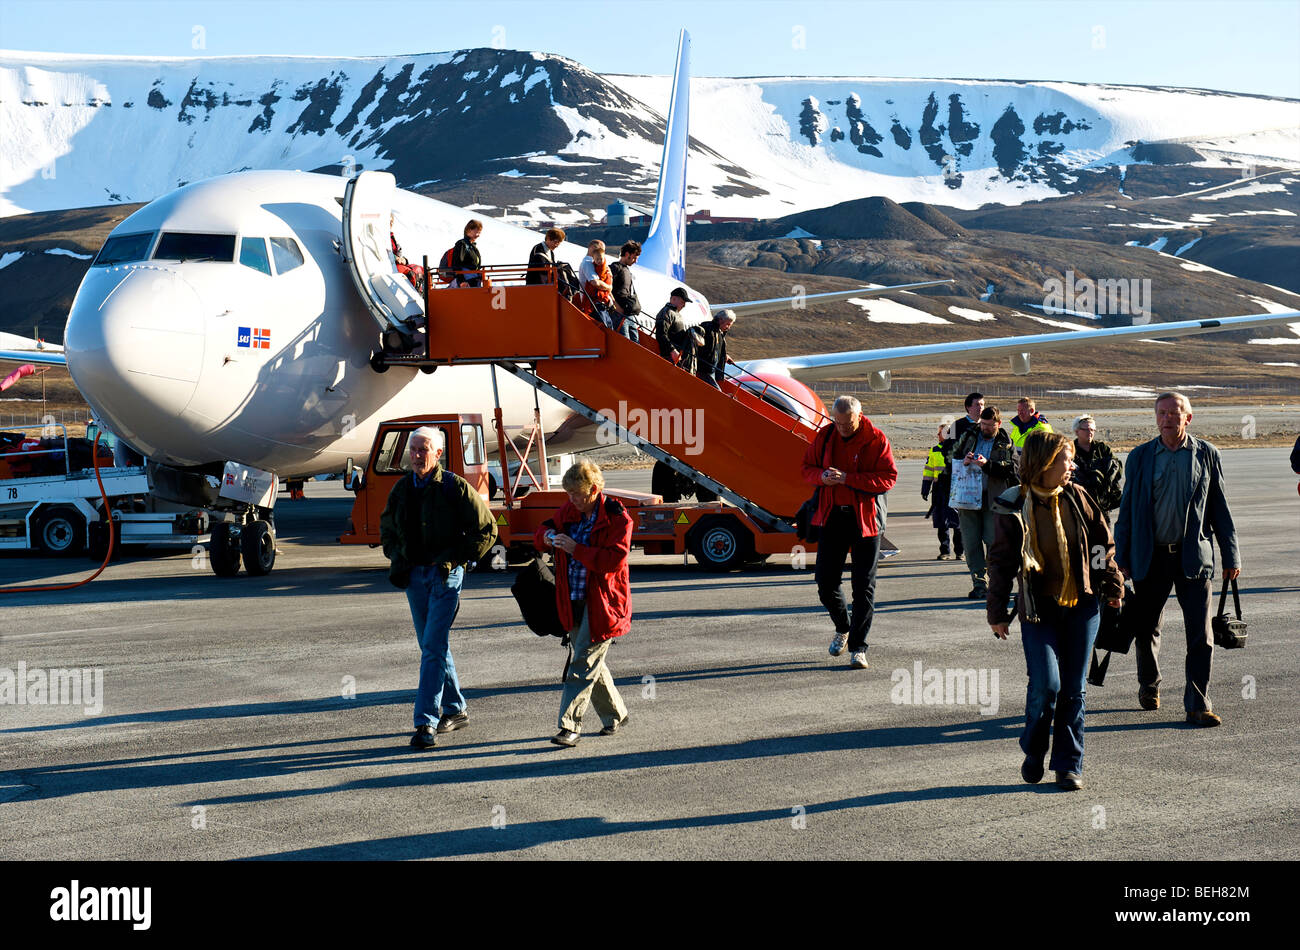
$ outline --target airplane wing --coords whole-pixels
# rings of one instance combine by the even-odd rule
[[[826,303],[853,298],[867,298],[879,296],[888,293],[942,285],[955,282],[949,279],[882,287],[865,287],[853,290],[831,292],[795,297],[786,297],[721,304],[710,304],[710,312],[715,315],[723,310],[731,310],[738,316],[791,309],[803,309],[802,305],[794,308],[795,303]]]
[[[66,357],[64,353],[54,351],[48,350],[0,350],[0,362],[7,361],[62,366],[66,366]]]
[[[1300,311],[1292,311],[1144,325],[928,344],[879,349],[797,356],[749,361],[737,365],[749,372],[775,372],[806,381],[871,374],[872,389],[889,389],[889,369],[902,366],[926,365],[1000,355],[1010,355],[1013,372],[1020,376],[1028,373],[1031,353],[1135,339],[1155,339],[1238,330],[1300,321]]]

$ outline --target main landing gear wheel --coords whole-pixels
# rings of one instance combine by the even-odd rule
[[[234,532],[234,525],[227,522],[221,522],[212,526],[209,545],[209,557],[213,571],[218,577],[233,577],[237,575],[240,567],[241,551],[240,539]]]
[[[250,576],[264,576],[272,570],[276,557],[275,536],[268,521],[257,520],[243,526],[240,533],[239,544],[245,569]]]
[[[72,508],[60,506],[42,512],[34,526],[32,541],[37,550],[45,555],[60,556],[81,553],[85,535],[85,521],[81,514]]]
[[[734,517],[726,515],[704,517],[694,529],[689,541],[690,551],[700,565],[711,570],[728,571],[738,568],[754,557],[752,536]]]

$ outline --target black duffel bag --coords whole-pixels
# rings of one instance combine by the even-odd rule
[[[558,616],[556,586],[553,572],[546,563],[543,556],[539,555],[518,574],[511,588],[511,592],[517,601],[524,621],[530,630],[539,636],[566,637],[567,631]]]
[[[1247,637],[1247,624],[1242,618],[1237,581],[1234,577],[1230,582],[1226,578],[1221,592],[1217,614],[1212,618],[1212,627],[1214,643],[1221,648],[1228,649],[1245,648]],[[1228,616],[1225,611],[1227,591],[1230,583],[1234,599],[1235,619]]]

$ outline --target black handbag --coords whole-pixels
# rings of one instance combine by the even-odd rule
[[[797,539],[815,543],[819,540],[821,527],[812,524],[812,519],[819,507],[820,490],[819,486],[809,499],[803,503],[795,517],[795,531]]]
[[[1131,584],[1126,584],[1122,603],[1119,608],[1112,607],[1107,603],[1102,603],[1098,630],[1086,683],[1099,687],[1103,685],[1108,668],[1112,652],[1128,653],[1135,639],[1136,625],[1135,592]]]
[[[518,604],[524,621],[530,630],[539,636],[565,637],[567,632],[558,615],[554,574],[541,555],[519,572],[510,590]]]
[[[1218,646],[1225,649],[1245,648],[1247,637],[1247,623],[1242,619],[1237,581],[1235,578],[1230,581],[1225,578],[1221,592],[1217,614],[1212,618],[1213,642]],[[1226,596],[1229,585],[1231,583],[1235,612],[1235,619],[1228,616],[1225,611],[1226,603]]]
[[[819,485],[808,500],[802,504],[795,517],[795,531],[797,539],[817,544],[820,536],[821,526],[812,524],[812,520],[818,510],[822,486]],[[828,467],[828,461],[826,457],[829,446],[829,434],[823,445],[822,453],[823,468]]]
[[[1126,584],[1121,607],[1115,608],[1106,603],[1102,603],[1098,632],[1094,645],[1095,650],[1128,654],[1134,640],[1136,631],[1134,622],[1135,614],[1133,607],[1136,601],[1135,592],[1131,584]]]

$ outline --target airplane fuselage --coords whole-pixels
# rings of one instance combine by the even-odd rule
[[[190,185],[144,206],[121,223],[109,237],[139,235],[140,259],[89,269],[70,312],[65,338],[69,371],[97,415],[127,442],[155,461],[172,466],[196,466],[233,460],[286,476],[341,471],[348,458],[365,459],[379,421],[431,410],[490,411],[494,401],[488,366],[441,367],[432,375],[397,366],[380,375],[368,363],[380,329],[357,292],[339,249],[344,178],[300,172],[259,171],[239,173]],[[426,254],[433,264],[461,235],[470,211],[400,190],[395,197],[396,234],[413,263]],[[485,263],[524,263],[539,234],[488,218],[479,242]],[[595,445],[595,426],[577,427],[568,408],[541,396],[542,423],[555,449],[580,450]],[[506,373],[495,374],[507,428],[533,420],[534,390]],[[173,243],[223,236],[217,260],[167,260],[162,237]],[[635,278],[644,309],[654,313],[677,282],[639,268]],[[586,248],[564,243],[556,256],[578,268]],[[704,319],[708,310],[702,299],[691,305],[693,321]]]

